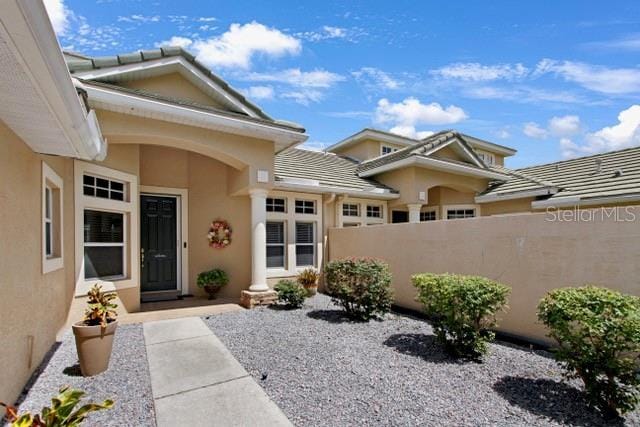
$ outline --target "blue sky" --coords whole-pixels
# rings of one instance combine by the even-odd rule
[[[45,0],[62,46],[95,57],[178,43],[197,55],[200,60],[276,118],[299,122],[308,129],[310,147],[323,148],[367,126],[421,138],[430,132],[453,128],[519,150],[506,164],[517,167],[640,145],[640,6],[637,1],[475,1],[385,2],[373,1],[263,2],[236,0],[232,2],[195,1]]]

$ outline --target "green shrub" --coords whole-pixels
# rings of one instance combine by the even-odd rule
[[[496,326],[495,313],[506,307],[507,297],[511,288],[484,277],[449,274],[419,274],[412,276],[412,283],[418,290],[417,300],[423,304],[426,313],[431,317],[434,330],[438,341],[442,343],[450,354],[456,357],[477,358],[486,352],[488,348],[487,343],[493,340],[496,335],[488,329]]]
[[[550,330],[549,336],[556,340],[559,345],[554,351],[556,359],[566,369],[568,378],[580,378],[584,383],[586,393],[591,403],[608,416],[633,410],[640,401],[640,298],[623,294],[609,289],[591,286],[576,288],[564,288],[551,291],[540,302],[538,308],[538,317]]]
[[[390,287],[391,281],[391,276],[388,265],[382,261],[368,258],[348,258],[329,262],[325,267],[325,277],[327,289],[331,296],[334,303],[343,307],[349,316],[358,320],[368,320],[373,317],[381,316],[390,311],[393,300],[392,292]]]
[[[198,274],[197,279],[197,286],[200,288],[213,285],[222,287],[228,284],[229,280],[227,273],[223,270],[218,268],[214,268],[214,269],[207,271],[202,272]]]
[[[307,291],[299,284],[291,280],[280,280],[273,289],[278,293],[278,298],[279,302],[283,302],[289,308],[301,308],[307,295]]]

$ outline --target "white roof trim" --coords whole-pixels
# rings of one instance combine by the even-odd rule
[[[425,156],[429,156],[446,147],[455,143],[464,153],[466,157],[479,167],[483,168],[486,166],[478,160],[476,156],[474,156],[460,140],[456,136],[449,141],[444,144],[439,145],[433,148],[427,152],[421,155]]]
[[[308,138],[306,134],[263,123],[248,121],[213,112],[199,110],[159,100],[122,92],[108,88],[93,86],[89,83],[83,83],[76,80],[76,85],[86,90],[91,104],[97,107],[117,112],[150,118],[237,134],[245,136],[271,140],[276,142],[276,153],[295,144],[303,142]]]
[[[462,134],[462,138],[466,137],[470,139],[466,142],[474,148],[476,147],[493,153],[501,154],[505,156],[511,156],[517,153],[517,150],[488,142],[469,135]]]
[[[409,166],[415,166],[424,167],[436,170],[462,175],[493,179],[504,181],[508,180],[510,176],[470,166],[466,166],[428,157],[416,156],[415,155],[410,157],[372,169],[359,173],[360,177],[367,177],[393,170]]]
[[[330,193],[341,194],[365,198],[381,199],[386,200],[396,199],[400,197],[398,193],[393,193],[388,190],[379,189],[372,191],[355,190],[338,187],[318,185],[308,185],[282,181],[275,181],[274,185],[276,188],[285,190],[318,194]]]
[[[556,186],[551,188],[546,188],[533,190],[513,192],[509,193],[499,194],[492,194],[476,196],[474,201],[477,203],[487,203],[526,198],[533,197],[551,195],[556,194],[559,190]]]
[[[74,76],[86,80],[96,80],[105,79],[109,77],[122,76],[135,72],[148,71],[151,75],[155,71],[155,75],[162,75],[158,71],[164,67],[169,72],[178,72],[192,83],[201,88],[203,86],[220,97],[225,101],[239,110],[252,117],[259,118],[256,113],[203,73],[192,64],[184,58],[180,56],[171,56],[137,63],[133,63],[124,65],[74,73]]]
[[[333,151],[340,148],[345,148],[358,142],[370,139],[385,143],[408,146],[414,145],[420,142],[420,141],[398,135],[392,135],[372,129],[365,129],[353,135],[348,137],[337,143],[329,147],[324,151]]]
[[[4,69],[4,73],[11,72],[26,84],[19,102],[14,102],[9,98],[5,98],[5,123],[36,152],[79,158],[87,160],[102,160],[106,152],[106,143],[103,139],[94,115],[86,111],[72,83],[71,78],[45,8],[42,2],[28,2],[16,0],[6,0],[0,9],[0,39],[16,61],[5,61],[4,67],[12,67],[11,71]],[[45,130],[38,129],[33,123],[38,121],[51,126]]]
[[[636,194],[620,195],[597,197],[583,199],[579,196],[569,196],[553,198],[547,200],[535,201],[532,202],[532,209],[557,208],[579,206],[589,206],[607,204],[616,204],[634,202],[640,201],[640,194]]]

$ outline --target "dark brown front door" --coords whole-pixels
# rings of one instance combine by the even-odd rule
[[[178,285],[177,280],[177,198],[170,197],[143,195],[141,199],[141,266],[142,270],[141,291],[148,292],[177,290]]]

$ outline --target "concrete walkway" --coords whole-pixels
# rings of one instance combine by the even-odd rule
[[[161,427],[170,426],[291,426],[290,422],[277,406],[265,393],[201,319],[194,317],[149,322],[143,324],[144,335],[156,413],[157,425]]]

